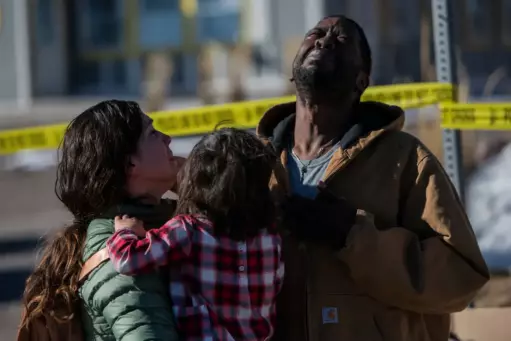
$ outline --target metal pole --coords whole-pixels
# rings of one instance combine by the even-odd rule
[[[457,101],[457,71],[456,60],[452,40],[452,20],[449,16],[452,12],[452,0],[431,0],[433,25],[436,68],[437,80],[442,83],[448,83],[453,84],[453,101]],[[462,167],[463,167],[460,130],[443,129],[443,136],[444,166],[462,201],[464,200],[464,185]]]
[[[16,71],[17,103],[18,109],[25,111],[29,109],[32,104],[32,92],[31,75],[29,31],[28,28],[28,0],[13,0],[14,43],[16,62],[15,67]]]
[[[303,33],[314,27],[325,15],[324,6],[324,0],[303,0],[304,16],[304,24],[305,28]]]

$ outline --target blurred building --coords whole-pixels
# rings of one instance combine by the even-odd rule
[[[234,45],[242,40],[244,7],[242,1],[234,0],[0,0],[4,31],[0,35],[1,71],[12,71],[2,73],[0,88],[0,97],[11,97],[15,91],[10,92],[5,90],[19,76],[18,71],[23,67],[28,74],[22,85],[29,86],[29,92],[34,96],[93,95],[133,95],[139,93],[143,74],[144,61],[149,53],[157,51],[168,52],[175,70],[172,81],[172,88],[175,93],[194,93],[196,88],[198,47],[211,40]],[[24,21],[16,21],[16,17],[23,17]],[[22,51],[15,45],[24,45]],[[10,60],[5,60],[7,53]]]
[[[354,0],[348,1],[324,0],[324,13],[345,13],[359,21],[366,31],[374,53],[374,68],[373,79],[376,84],[387,84],[395,82],[414,82],[434,80],[433,35],[431,24],[431,0]],[[471,93],[476,96],[481,95],[489,77],[493,73],[499,78],[493,90],[498,94],[511,94],[511,23],[509,19],[511,15],[511,0],[451,0],[454,10],[452,14],[454,33],[454,43],[461,81],[469,82]]]
[[[32,62],[34,75],[34,95],[67,93],[74,94],[98,95],[105,94],[131,95],[139,93],[146,56],[151,52],[160,51],[168,52],[174,66],[174,71],[171,85],[174,93],[195,93],[197,74],[197,55],[199,45],[212,40],[228,43],[235,43],[241,40],[241,24],[243,9],[237,0],[200,0],[194,1],[160,0],[37,0],[32,12],[33,32],[38,34],[32,46],[35,51]],[[55,61],[56,55],[65,65],[59,78],[45,66],[50,61]]]
[[[374,61],[374,83],[381,84],[409,81],[433,80],[433,54],[429,0],[148,0],[0,0],[0,100],[18,98],[20,104],[34,96],[99,95],[136,96],[140,94],[145,56],[154,51],[169,53],[174,70],[170,86],[174,95],[194,95],[197,91],[198,69],[197,57],[201,45],[212,42],[234,45],[243,42],[266,53],[256,55],[258,62],[264,64],[264,58],[277,59],[290,52],[285,51],[289,41],[300,39],[307,29],[325,14],[343,13],[358,20],[365,29],[373,49]],[[453,0],[455,5],[456,44],[462,65],[469,75],[473,92],[480,93],[489,75],[499,68],[505,69],[510,66],[511,34],[511,0]],[[507,76],[496,87],[497,91],[508,93],[510,89]],[[287,65],[273,61],[277,72],[286,73]]]

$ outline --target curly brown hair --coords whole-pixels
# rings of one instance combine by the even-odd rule
[[[68,226],[47,242],[42,251],[42,258],[31,275],[27,279],[22,301],[25,309],[25,318],[22,327],[29,325],[31,321],[42,315],[49,314],[59,321],[63,322],[72,320],[78,298],[77,293],[79,274],[83,265],[82,259],[88,224],[114,205],[126,198],[125,187],[130,156],[136,153],[139,139],[143,130],[143,113],[138,104],[134,102],[112,100],[102,102],[88,109],[75,118],[67,128],[60,149],[61,158],[58,163],[55,191],[58,198],[74,216],[74,223]]]
[[[178,206],[175,214],[198,214],[206,216],[213,224],[214,233],[218,235],[225,235],[236,240],[244,240],[258,234],[262,228],[271,228],[275,218],[275,210],[269,187],[269,183],[276,157],[272,149],[264,144],[253,134],[247,131],[233,128],[223,128],[204,136],[191,152],[181,172],[182,178],[180,182]]]

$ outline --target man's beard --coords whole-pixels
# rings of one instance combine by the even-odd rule
[[[352,93],[356,85],[356,73],[353,66],[345,68],[341,65],[336,66],[335,70],[325,70],[317,65],[304,67],[300,65],[293,68],[293,78],[299,98],[303,101],[309,104],[317,104],[322,102],[335,101],[345,99],[348,95]],[[342,69],[350,70],[346,72]]]

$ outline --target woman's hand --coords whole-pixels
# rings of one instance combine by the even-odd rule
[[[124,229],[129,229],[139,237],[144,237],[146,233],[146,232],[143,226],[143,222],[142,221],[135,218],[132,218],[126,215],[121,216],[116,216],[114,220],[115,231],[116,231]]]

